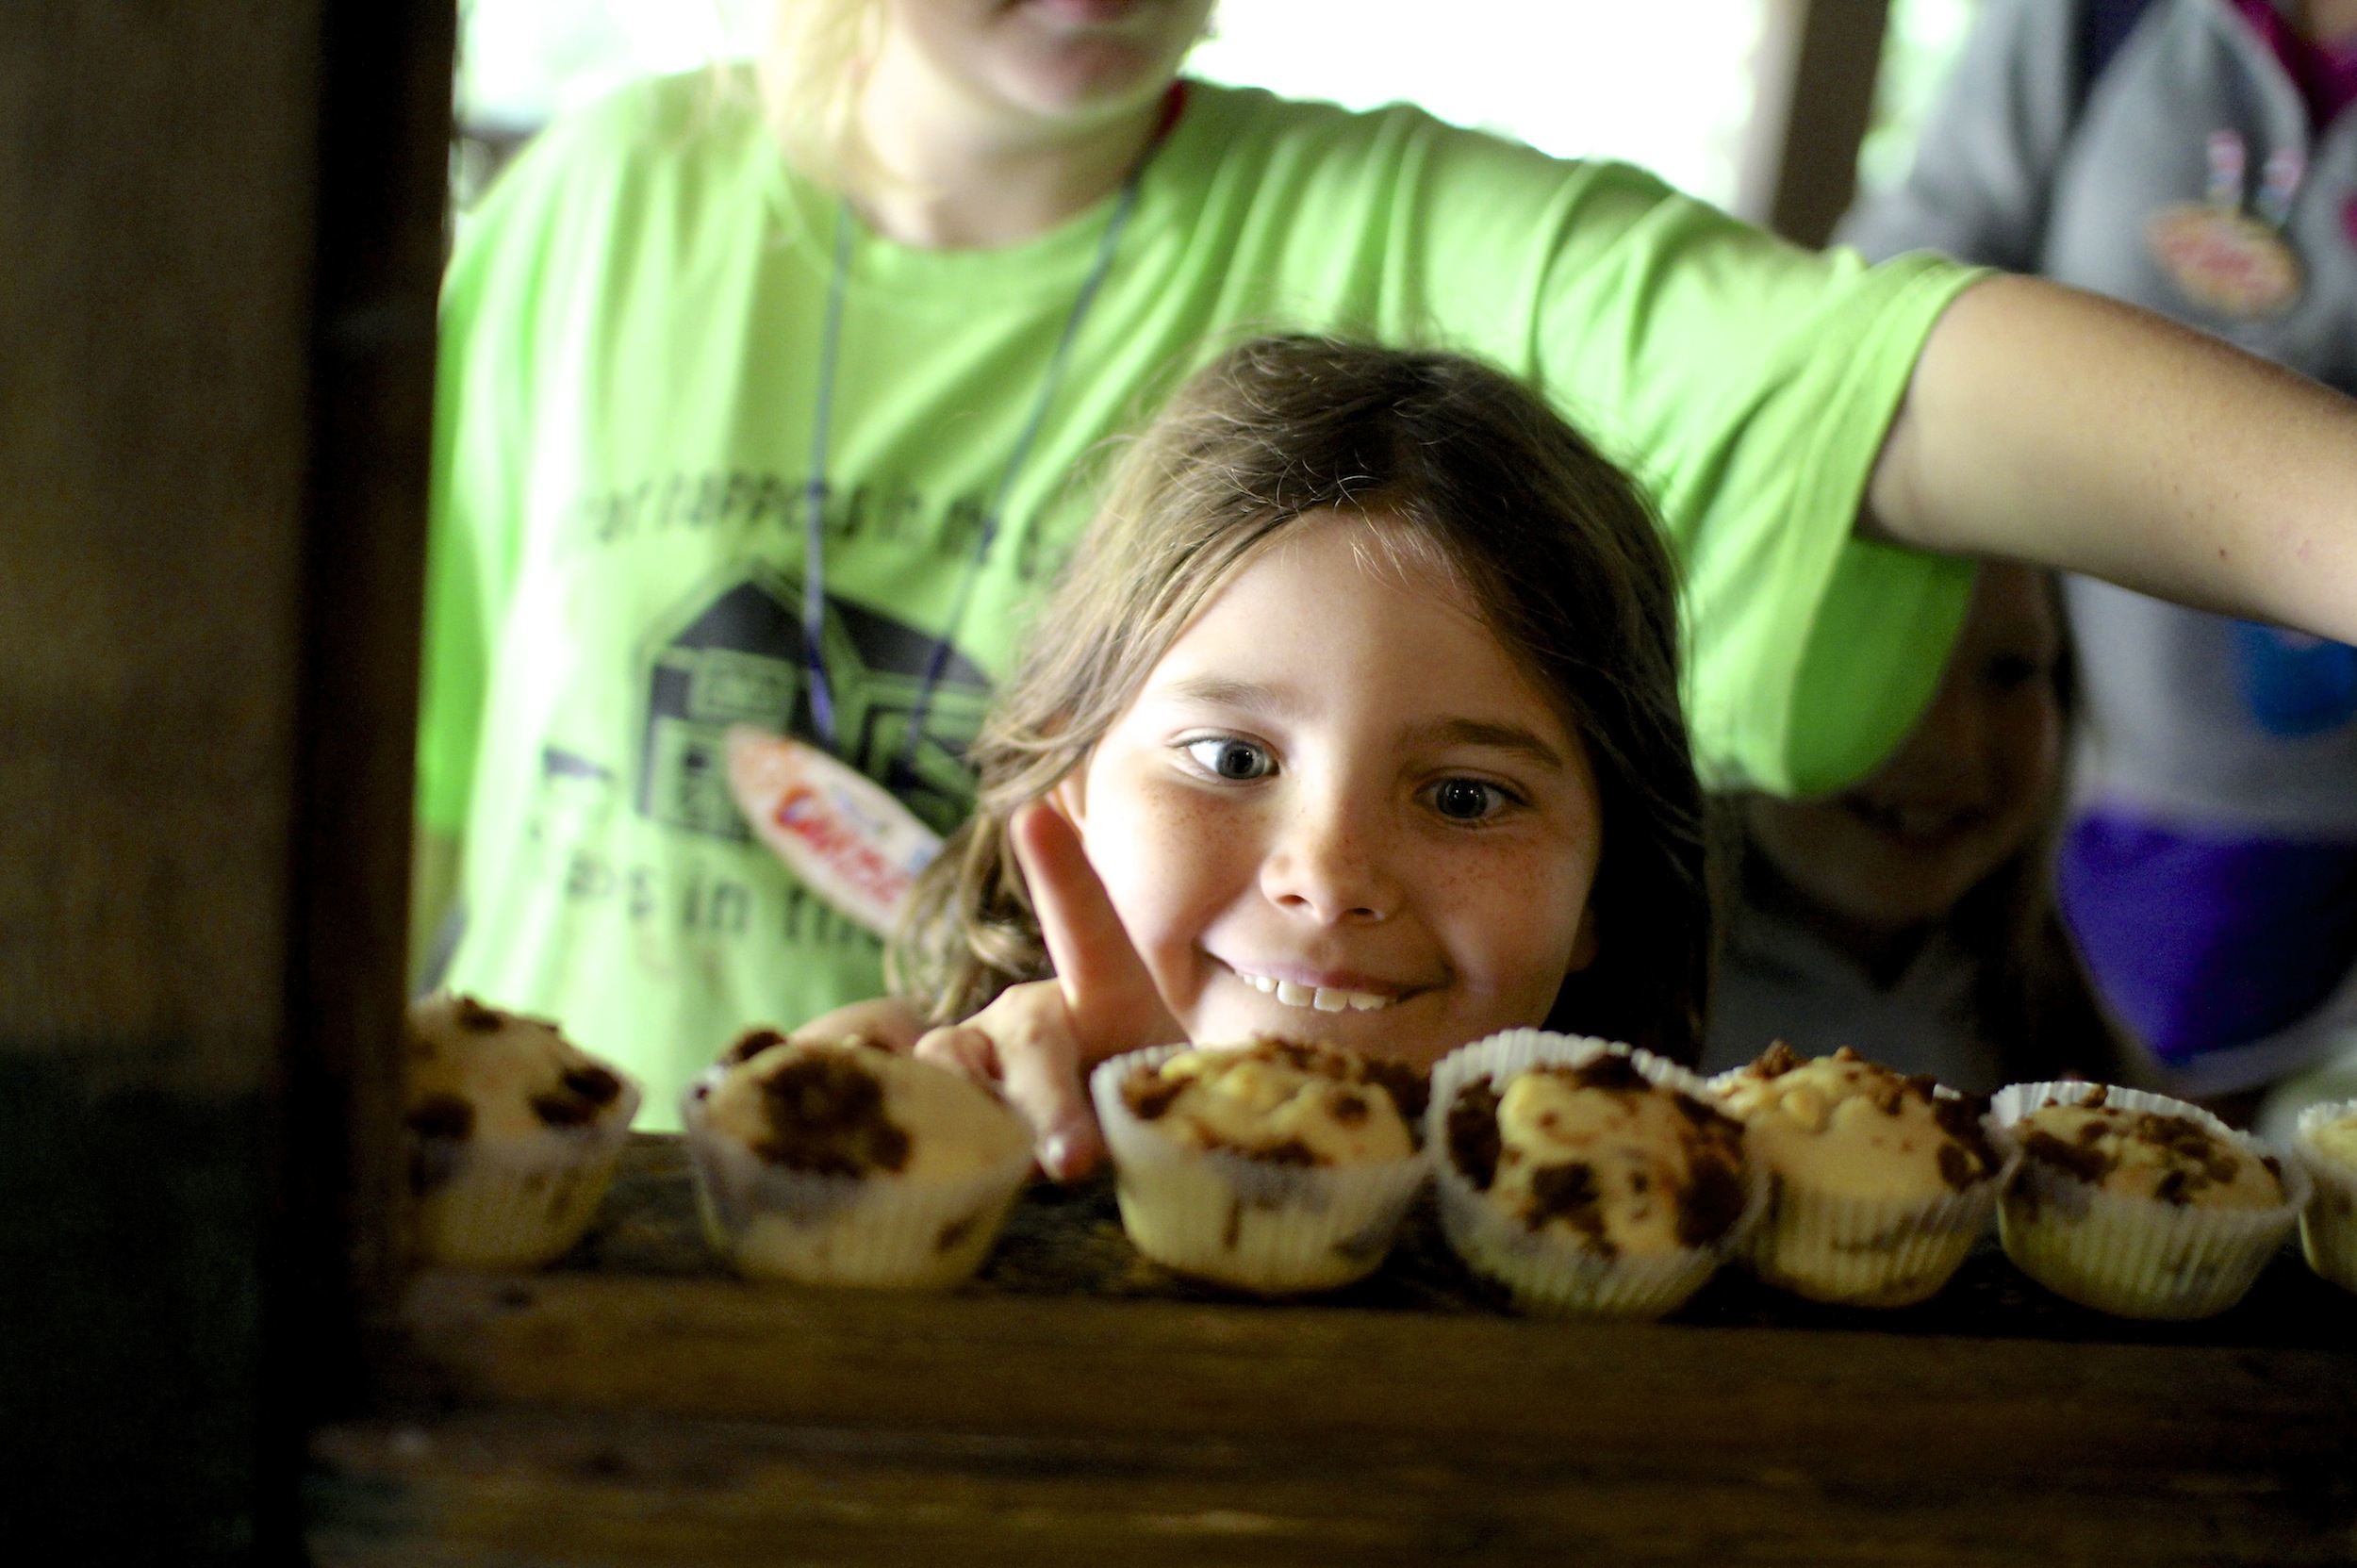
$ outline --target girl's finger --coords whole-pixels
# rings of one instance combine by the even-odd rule
[[[995,1090],[999,1081],[999,1065],[995,1044],[985,1032],[965,1026],[948,1026],[931,1029],[915,1041],[912,1053],[918,1059],[956,1070]]]
[[[968,1024],[935,1028],[915,1043],[915,1057],[962,1072],[999,1093],[1032,1130],[1037,1163],[1051,1179],[1069,1180],[1087,1173],[1101,1152],[1101,1141],[1079,1082],[1076,1050],[1030,1019],[1009,1015],[1013,1010],[1001,1008],[1001,1026],[1019,1029],[1022,1038],[1002,1054],[990,1032]]]
[[[1004,1053],[1001,1084],[1008,1102],[1030,1123],[1034,1132],[1036,1158],[1041,1167],[1050,1178],[1066,1181],[1086,1174],[1102,1154],[1102,1142],[1082,1086],[1077,1052],[1067,1044],[1038,1038],[1032,1048]]]
[[[1017,809],[1009,822],[1010,839],[1022,868],[1075,1032],[1088,1062],[1145,1045],[1176,1040],[1182,1037],[1086,855],[1079,832],[1056,806],[1043,800]]]
[[[903,1052],[910,1050],[925,1031],[914,1006],[901,999],[884,998],[848,1004],[812,1020],[792,1032],[791,1039],[833,1042],[856,1035],[893,1051]]]

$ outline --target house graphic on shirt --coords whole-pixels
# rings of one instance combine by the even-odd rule
[[[740,722],[820,744],[811,711],[798,579],[771,569],[739,568],[728,578],[702,586],[659,630],[647,660],[635,805],[640,815],[685,831],[740,841],[750,836],[726,786],[725,734]],[[990,686],[981,668],[950,650],[924,714],[924,735],[909,762],[909,729],[938,640],[879,611],[829,596],[820,643],[835,703],[836,754],[885,784],[927,824],[945,834],[970,810],[974,781],[964,760],[986,709]]]

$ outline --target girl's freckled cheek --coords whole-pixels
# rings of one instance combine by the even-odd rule
[[[1205,834],[1221,814],[1213,803],[1196,790],[1174,787],[1165,793],[1158,810],[1178,836]]]
[[[1222,813],[1196,791],[1181,787],[1156,789],[1137,825],[1162,858],[1176,857],[1178,869],[1197,868],[1200,854],[1219,845]]]
[[[1193,949],[1202,935],[1201,923],[1232,897],[1234,878],[1241,864],[1239,822],[1228,802],[1207,798],[1203,791],[1159,781],[1143,782],[1118,823],[1108,824],[1113,841],[1107,849],[1128,867],[1114,897],[1125,916],[1145,923],[1133,932],[1143,946],[1159,948],[1172,960]]]

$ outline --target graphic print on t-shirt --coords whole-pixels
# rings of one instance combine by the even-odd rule
[[[810,708],[798,578],[765,567],[740,568],[700,587],[656,635],[648,664],[635,806],[640,815],[686,832],[736,840],[750,838],[727,786],[725,735],[731,724],[745,723],[820,744]],[[829,596],[821,646],[835,701],[835,753],[886,785],[936,832],[948,833],[970,808],[974,783],[963,760],[985,711],[990,688],[981,669],[951,650],[928,701],[913,767],[907,765],[909,729],[938,640],[884,614]]]

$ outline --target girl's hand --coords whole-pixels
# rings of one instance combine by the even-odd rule
[[[1163,1003],[1085,854],[1078,832],[1055,806],[1042,801],[1015,813],[1009,833],[1026,878],[1057,977],[1012,987],[964,1023],[931,1031],[915,1043],[918,1057],[959,1068],[997,1087],[1033,1128],[1039,1164],[1049,1176],[1064,1180],[1087,1173],[1103,1150],[1082,1081],[1089,1067],[1123,1051],[1185,1037]]]
[[[1044,1171],[1061,1180],[1086,1174],[1101,1153],[1101,1143],[1082,1085],[1081,1050],[1059,981],[1047,980],[1010,986],[981,1011],[961,1023],[931,1030],[915,1042],[916,1057],[960,1071],[997,1089],[1033,1130],[1036,1161]]]
[[[813,1019],[790,1032],[790,1039],[827,1042],[836,1042],[857,1035],[894,1052],[908,1053],[924,1032],[921,1016],[913,1003],[898,998],[881,998],[848,1004]]]

